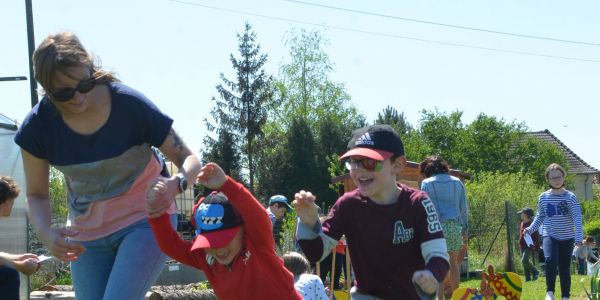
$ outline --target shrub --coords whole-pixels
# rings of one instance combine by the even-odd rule
[[[597,240],[600,235],[600,219],[597,219],[595,220],[585,224],[584,229],[584,234],[587,235],[594,236]]]
[[[503,226],[510,226],[512,237],[511,245],[515,244],[514,240],[519,238],[518,232],[520,219],[516,212],[524,206],[529,206],[535,209],[538,197],[544,188],[536,184],[534,179],[529,175],[521,173],[508,174],[504,173],[485,172],[478,175],[466,183],[467,197],[469,209],[469,255],[475,255],[483,259],[490,245],[494,243],[489,255],[486,260],[485,266],[492,257],[500,258],[504,257],[507,247],[507,232],[506,227],[501,227],[505,218],[505,202],[509,202],[509,223]],[[518,256],[516,248],[513,248],[515,253],[514,257]],[[502,266],[495,265],[496,269]],[[497,233],[497,237],[494,242]]]

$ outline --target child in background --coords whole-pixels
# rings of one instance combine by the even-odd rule
[[[330,298],[327,295],[322,281],[317,275],[309,274],[310,266],[308,260],[300,254],[296,252],[289,252],[282,256],[284,265],[294,276],[294,285],[296,289],[304,298],[304,300],[326,300]]]
[[[578,275],[588,275],[588,270],[587,266],[588,262],[591,263],[595,263],[599,258],[594,254],[593,250],[595,243],[594,237],[590,236],[587,236],[582,245],[578,247],[574,250],[575,257],[577,258],[578,264]]]
[[[286,299],[302,300],[300,294],[295,290],[293,276],[283,265],[282,260],[276,255],[270,220],[264,208],[243,185],[226,176],[222,168],[212,162],[203,166],[197,180],[207,188],[216,191],[201,200],[194,208],[193,221],[196,228],[196,236],[192,242],[182,240],[176,231],[171,227],[167,213],[155,218],[151,218],[150,223],[161,250],[177,261],[198,268],[204,272],[218,298],[222,300],[257,299],[273,300]],[[148,191],[148,211],[154,211],[153,201],[164,189],[163,183],[159,182]]]
[[[525,274],[525,281],[529,281],[533,279],[534,281],[538,279],[539,273],[535,267],[533,263],[535,259],[539,246],[539,236],[538,231],[533,232],[530,236],[532,244],[528,245],[526,239],[525,241],[524,229],[530,226],[533,220],[534,212],[532,208],[526,207],[519,212],[521,220],[520,227],[520,233],[519,246],[522,254],[521,261],[522,262]]]
[[[23,254],[13,254],[0,252],[0,290],[2,293],[1,299],[5,299],[10,300],[19,299],[20,280],[19,272],[29,276],[38,270],[40,266],[37,255],[29,253]],[[10,216],[14,203],[20,192],[20,189],[16,182],[9,176],[0,176],[0,217],[6,217]]]
[[[355,277],[355,284],[351,291],[351,299],[418,299],[435,296],[440,283],[447,274],[449,267],[449,260],[441,225],[434,205],[425,193],[395,182],[406,162],[403,144],[398,134],[388,125],[373,125],[353,131],[353,136],[348,145],[349,150],[339,159],[345,159],[351,178],[358,188],[341,196],[332,207],[327,218],[322,224],[319,220],[314,196],[309,192],[301,191],[295,195],[294,207],[300,220],[296,234],[303,252],[310,261],[319,261],[329,254],[340,238],[345,234]]]
[[[537,213],[532,224],[523,232],[531,234],[538,230],[539,225],[544,225],[543,249],[546,262],[546,300],[554,300],[556,273],[557,265],[560,278],[561,295],[563,300],[569,299],[571,283],[570,265],[574,244],[581,247],[583,238],[582,227],[582,217],[581,208],[575,195],[564,188],[566,172],[559,164],[553,163],[546,168],[545,176],[550,188],[539,196],[537,207]]]

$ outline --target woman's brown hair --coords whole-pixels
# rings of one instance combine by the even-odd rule
[[[70,32],[60,32],[47,37],[42,41],[33,54],[34,74],[35,78],[40,84],[46,92],[51,91],[53,83],[53,79],[58,72],[70,77],[69,69],[77,67],[84,67],[89,69],[92,77],[96,78],[98,83],[105,83],[119,81],[114,73],[102,69],[98,59],[92,56],[84,47],[76,35]]]
[[[427,178],[432,176],[436,174],[445,173],[449,173],[449,167],[446,161],[441,157],[437,155],[433,155],[426,158],[420,164],[420,172],[423,176]]]

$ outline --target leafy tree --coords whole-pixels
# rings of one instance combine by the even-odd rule
[[[493,116],[488,116],[480,113],[474,121],[465,128],[462,137],[461,142],[456,144],[457,150],[452,156],[454,162],[462,168],[470,170],[474,172],[489,171],[497,171],[504,172],[517,171],[510,165],[511,161],[511,157],[510,153],[514,146],[524,134],[526,127],[521,123],[508,123]]]
[[[350,102],[350,98],[343,84],[333,82],[328,77],[334,67],[323,47],[328,43],[319,31],[309,32],[305,30],[293,30],[286,38],[286,44],[290,50],[290,61],[283,63],[276,81],[278,91],[277,98],[282,102],[277,110],[271,110],[272,118],[264,127],[264,142],[260,150],[259,160],[258,189],[266,198],[270,194],[287,192],[290,197],[300,188],[309,189],[317,195],[319,199],[336,199],[338,194],[327,187],[330,180],[328,168],[333,154],[338,155],[345,150],[351,131],[365,124],[365,119]]]
[[[243,35],[238,34],[239,48],[240,57],[236,58],[231,53],[230,60],[236,72],[236,80],[229,80],[221,73],[220,77],[223,82],[216,87],[221,99],[212,98],[216,105],[211,111],[211,115],[220,125],[215,126],[204,120],[210,132],[216,131],[219,135],[232,141],[234,146],[243,155],[242,159],[247,163],[250,191],[254,188],[255,156],[256,140],[263,136],[262,128],[266,122],[269,108],[275,104],[273,100],[274,90],[271,77],[266,74],[263,67],[267,60],[267,54],[260,54],[260,46],[256,41],[256,36],[250,24],[246,23]],[[209,137],[205,139],[209,147],[215,147],[216,141]],[[229,136],[222,136],[221,131],[227,131]]]
[[[427,155],[439,155],[445,158],[450,165],[457,165],[454,158],[458,145],[462,145],[464,138],[464,126],[462,123],[462,112],[456,111],[449,114],[441,113],[436,109],[432,111],[424,110],[421,111],[421,117],[419,126],[414,133],[410,135],[408,141],[413,146],[417,146],[416,150],[410,149],[410,158],[419,161],[423,160]],[[457,164],[462,168],[464,166]]]
[[[382,112],[379,112],[375,122],[375,124],[387,124],[394,128],[401,136],[403,136],[412,130],[411,126],[406,119],[403,112],[399,113],[394,107],[388,105]]]
[[[545,170],[550,163],[557,163],[567,169],[568,171],[569,167],[566,156],[556,145],[546,142],[540,141],[539,139],[529,136],[522,135],[517,142],[509,155],[513,158],[509,160],[509,170],[515,172],[523,172],[531,174],[537,183],[544,186],[546,184],[545,175]],[[567,185],[569,182],[571,176],[567,176]]]
[[[462,111],[455,111],[448,114],[434,110],[423,110],[419,126],[414,130],[403,136],[407,159],[419,162],[427,156],[436,154],[445,158],[451,166],[476,174],[480,172],[494,172],[509,173],[524,172],[530,174],[539,185],[544,182],[543,173],[547,165],[556,162],[566,167],[566,159],[563,153],[555,145],[546,143],[526,136],[527,127],[522,123],[504,121],[495,117],[481,114],[470,124],[462,124]]]
[[[277,119],[285,129],[295,117],[305,118],[310,121],[309,125],[314,134],[321,120],[328,118],[340,123],[345,128],[353,129],[358,124],[364,122],[364,118],[360,115],[355,107],[350,104],[350,97],[343,84],[332,82],[328,75],[333,71],[334,66],[324,49],[328,42],[319,31],[308,32],[303,28],[299,31],[293,30],[286,36],[285,43],[289,48],[291,61],[282,65],[280,69],[277,85],[282,103]]]

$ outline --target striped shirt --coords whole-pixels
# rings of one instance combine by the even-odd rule
[[[582,227],[582,217],[581,208],[575,195],[566,189],[562,194],[554,194],[549,190],[542,193],[539,198],[537,206],[537,213],[532,224],[526,229],[530,232],[537,230],[542,224],[544,227],[542,234],[544,236],[549,236],[558,240],[566,240],[574,238],[576,243],[581,242],[583,238]]]

